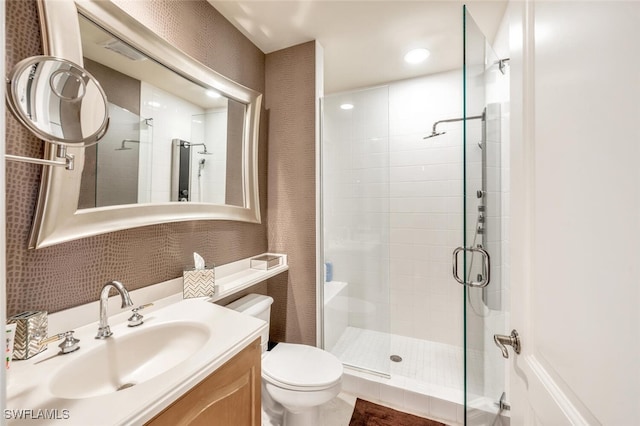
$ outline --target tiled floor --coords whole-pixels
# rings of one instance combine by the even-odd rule
[[[323,426],[333,426],[348,425],[357,396],[361,398],[406,412],[440,421],[448,425],[462,425],[465,419],[464,396],[464,369],[462,348],[445,344],[351,327],[347,327],[331,351],[346,365],[342,385],[343,392],[339,396],[322,407]],[[473,425],[508,425],[509,421],[498,413],[491,398],[483,396],[484,378],[483,354],[478,351],[467,351],[468,366],[469,410],[467,416]],[[390,355],[400,355],[402,362],[391,362]],[[364,370],[373,370],[375,374]]]
[[[464,423],[464,411],[463,404],[464,396],[463,355],[462,348],[450,345],[352,327],[348,327],[339,339],[332,351],[346,366],[343,387],[345,392],[410,413],[439,420],[452,425]],[[482,370],[483,362],[481,353],[468,353],[469,369],[469,388],[482,386]],[[393,362],[389,359],[391,355],[400,355],[402,362]],[[378,374],[359,371],[358,369],[372,370]],[[343,404],[344,400],[331,403]]]
[[[461,347],[369,330],[347,327],[331,352],[339,358],[345,365],[369,370],[391,376],[390,380],[402,383],[404,387],[417,392],[421,392],[426,389],[441,388],[447,391],[447,395],[461,395],[464,388],[463,365],[463,352]],[[470,378],[469,383],[471,387],[480,386],[481,378],[475,376],[482,371],[482,353],[468,353]],[[390,362],[390,355],[400,355],[402,362]]]

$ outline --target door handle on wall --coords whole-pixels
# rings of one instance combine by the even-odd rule
[[[453,252],[453,275],[457,282],[468,287],[479,288],[484,288],[490,283],[490,257],[487,251],[480,247],[467,248],[461,247],[457,247]],[[473,281],[467,282],[459,277],[458,272],[458,254],[463,251],[467,251],[480,253],[483,258],[483,263],[482,270],[483,272],[481,281]]]
[[[520,354],[521,350],[521,345],[519,337],[517,330],[513,329],[510,335],[504,335],[494,334],[494,342],[500,349],[504,358],[508,358],[509,354],[506,346],[511,346],[516,354]]]

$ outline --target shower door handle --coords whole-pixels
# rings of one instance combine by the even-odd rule
[[[490,283],[490,257],[487,251],[480,247],[467,248],[461,247],[457,247],[453,252],[453,276],[457,282],[463,285],[474,288],[484,288]],[[482,279],[478,281],[473,281],[467,282],[459,277],[458,272],[458,254],[465,251],[480,253],[483,259],[482,268],[483,273],[482,275]]]

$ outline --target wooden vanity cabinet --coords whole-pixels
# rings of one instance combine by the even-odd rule
[[[215,425],[226,426],[261,426],[261,353],[260,338],[256,340],[169,406],[146,424],[150,426],[195,426],[204,425],[211,426]]]

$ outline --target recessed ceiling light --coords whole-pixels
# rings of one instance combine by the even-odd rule
[[[340,108],[344,110],[350,110],[354,108],[354,105],[349,103],[345,103],[340,105]]]
[[[426,49],[422,48],[418,48],[410,51],[404,56],[404,60],[408,63],[413,64],[421,63],[429,57],[430,51]]]
[[[222,95],[219,93],[215,91],[211,90],[208,90],[205,92],[208,97],[215,98],[220,98]]]

